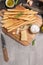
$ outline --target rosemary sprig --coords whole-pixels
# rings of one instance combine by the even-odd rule
[[[19,18],[22,14],[23,16],[23,12],[19,12],[14,18]]]
[[[13,3],[16,5],[18,4],[18,0],[17,0]]]
[[[32,42],[32,47],[35,43],[35,38]]]

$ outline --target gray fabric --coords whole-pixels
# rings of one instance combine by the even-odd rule
[[[8,36],[4,34],[1,30],[1,28],[0,29],[0,39],[1,37],[1,33],[3,33],[4,37],[5,37],[6,45],[9,57],[9,61],[7,62],[4,61],[3,56],[2,47],[1,43],[1,39],[0,40],[0,65],[43,65],[43,34],[37,34],[35,39],[36,39],[35,45],[33,47],[31,44],[28,46],[24,46],[20,44],[14,40],[12,39]],[[1,24],[0,26],[1,27]]]

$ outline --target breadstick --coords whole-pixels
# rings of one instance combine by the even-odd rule
[[[37,14],[37,12],[31,10],[29,11],[25,11],[21,13],[25,14]],[[6,12],[3,13],[6,14],[17,14],[21,12],[10,12],[6,11]]]
[[[21,21],[21,23],[19,23],[19,25],[16,25],[16,26],[13,25],[13,26],[10,27],[6,29],[10,29],[8,30],[9,33],[11,31],[23,25],[32,24],[33,23],[33,21],[32,22],[31,21],[29,22],[27,21],[26,22],[23,22]],[[35,21],[34,22],[35,22]],[[31,22],[31,23],[30,22]]]
[[[23,12],[21,11],[25,12],[23,11],[29,11],[29,9],[22,10],[16,9],[7,9],[7,11],[12,12]]]
[[[27,20],[27,21],[32,20],[36,18],[35,15],[23,15],[19,17],[15,18],[16,15],[12,15],[12,16],[9,15],[8,17],[4,17],[3,20],[10,19],[8,18],[13,19],[11,18],[16,19]]]
[[[9,20],[5,20],[8,22],[4,22],[6,23],[1,26],[6,28],[14,24],[13,20],[11,19],[7,19]]]

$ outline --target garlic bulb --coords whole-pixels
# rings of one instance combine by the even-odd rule
[[[40,31],[40,27],[37,25],[33,24],[30,28],[31,33],[38,33]]]
[[[33,1],[30,1],[29,4],[31,7],[33,3]]]
[[[27,4],[28,2],[31,7],[33,3],[33,0],[27,0]]]

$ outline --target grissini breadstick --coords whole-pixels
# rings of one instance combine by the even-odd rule
[[[10,18],[15,18],[18,19],[15,16],[17,16],[17,15],[5,15],[3,16],[3,20],[5,20]],[[22,15],[20,16],[22,19],[23,17],[29,18],[32,17],[33,19],[34,15]],[[19,17],[18,17],[19,18]]]
[[[34,24],[35,21],[37,22],[39,20],[34,19],[36,20],[33,19],[33,20],[29,22],[30,21],[26,21],[27,23],[25,24]],[[13,28],[13,26],[11,26],[6,29],[10,29],[9,30]]]
[[[9,19],[4,21],[8,21],[6,22],[1,26],[7,28],[13,25],[13,24],[18,25],[16,24],[22,23],[16,19]]]
[[[7,21],[3,26],[3,27],[8,28],[9,30],[10,26],[12,26],[14,23],[17,24],[17,23],[20,23],[20,20],[15,20],[16,22],[14,22],[14,19],[8,19],[8,20],[4,20]],[[27,23],[31,24],[31,22],[33,23],[36,18],[36,17],[30,18],[28,19]],[[23,20],[21,20],[22,22],[25,22]],[[9,21],[11,21],[11,23]],[[30,21],[32,21],[30,22]],[[26,20],[26,19],[25,19]],[[19,22],[18,21],[19,21]],[[10,24],[9,24],[10,23]]]
[[[10,16],[7,17],[10,17],[18,19],[17,18],[24,18],[22,17],[26,18],[25,17],[27,18],[34,17],[34,15],[22,15],[18,17],[16,18],[16,17],[18,15],[14,15]]]
[[[5,20],[10,18],[11,19],[17,19],[29,21],[37,18],[33,15],[32,16],[26,15],[28,16],[23,15],[23,16],[15,18],[15,16],[8,16],[8,18],[6,18],[2,19]]]
[[[12,9],[7,9],[8,12],[20,12],[29,11],[29,9],[22,10]]]
[[[20,17],[17,19],[25,20],[29,21],[35,19],[37,17],[32,17],[34,18],[30,17],[26,18],[28,17]]]
[[[12,25],[13,26],[6,28],[9,29],[13,27],[19,26],[21,24],[25,22],[21,20],[19,20]]]
[[[25,14],[37,14],[37,12],[30,10],[32,11],[25,11],[21,13]],[[5,14],[3,15],[8,14],[17,14],[21,12],[9,12],[7,11],[3,13]]]
[[[14,24],[14,20],[13,19],[9,19],[5,21],[8,21],[4,23],[6,24],[1,25],[3,26],[1,27],[5,27],[5,28],[10,26]]]
[[[26,12],[26,11],[28,12],[33,11],[31,12],[35,12],[37,11],[27,9],[7,9],[8,12]],[[5,12],[6,12],[6,11],[5,10]],[[37,12],[37,13],[38,13],[39,12]]]
[[[28,22],[21,22],[23,23],[19,23],[19,25],[14,26],[14,25],[9,28],[6,29],[10,29],[7,31],[9,32],[23,25],[26,25],[30,23]],[[31,22],[30,20],[31,24],[33,23]],[[34,22],[35,22],[35,21],[34,20]]]
[[[16,21],[14,22],[14,19],[12,22],[17,25],[18,23],[22,23],[27,22],[27,24],[29,24],[33,23],[36,18],[34,18],[28,21],[19,20],[15,20]],[[9,29],[10,29],[10,26],[5,27]],[[10,20],[9,19],[9,21],[10,21]],[[21,21],[22,21],[23,22],[21,22]],[[7,22],[6,23],[7,25]],[[9,22],[8,21],[8,23],[9,23]],[[12,27],[12,26],[11,25],[11,27]]]

